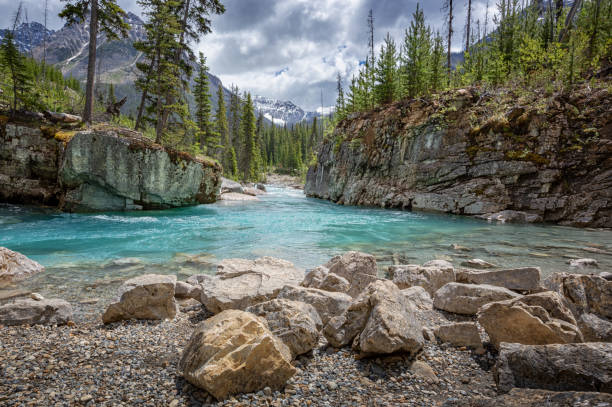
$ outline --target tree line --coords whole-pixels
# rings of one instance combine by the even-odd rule
[[[352,77],[346,92],[342,76],[338,74],[335,120],[341,120],[351,113],[362,111],[400,99],[427,96],[446,89],[470,85],[499,86],[514,80],[522,86],[548,86],[552,83],[571,86],[579,76],[593,71],[612,60],[612,0],[576,0],[566,8],[561,0],[557,2],[537,0],[527,3],[516,0],[499,0],[496,5],[496,12],[490,17],[488,2],[484,21],[473,21],[472,2],[468,0],[464,35],[465,43],[463,62],[453,68],[451,64],[451,46],[454,33],[454,15],[457,9],[452,0],[446,0],[443,9],[446,13],[446,31],[444,36],[427,25],[424,13],[418,4],[400,46],[388,33],[377,55],[374,51],[374,20],[371,10],[368,19],[369,36],[368,40],[369,54],[357,76]]]

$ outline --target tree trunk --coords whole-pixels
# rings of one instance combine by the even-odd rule
[[[148,71],[146,80],[144,88],[142,92],[141,99],[138,109],[137,118],[136,118],[134,130],[136,131],[140,128],[145,105],[149,86],[153,72],[153,66],[155,65],[155,61],[152,61]]]
[[[583,0],[575,0],[571,8],[566,17],[564,27],[561,31],[558,38],[558,42],[562,42],[564,41],[568,31],[572,24],[575,16],[577,12],[580,8]]]
[[[450,83],[451,69],[451,47],[452,37],[453,29],[452,31],[453,9],[453,0],[449,0],[448,6],[449,5],[448,9],[449,14],[448,27],[447,53],[447,67],[449,83]]]
[[[156,114],[157,118],[156,127],[156,143],[161,145],[164,125],[162,118],[164,111],[165,110],[162,103],[162,89],[161,91],[162,78],[161,65],[157,70],[157,91]],[[157,59],[161,62],[160,50],[158,47],[157,52]]]
[[[466,40],[465,51],[469,54],[470,41],[471,33],[471,0],[468,0],[467,18],[466,35]]]
[[[94,84],[95,78],[96,56],[97,35],[98,29],[98,0],[91,0],[90,7],[91,7],[90,24],[89,52],[88,59],[88,66],[86,87],[85,104],[83,116],[84,123],[91,124],[94,107]]]

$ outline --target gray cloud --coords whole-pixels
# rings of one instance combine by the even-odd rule
[[[285,100],[290,100],[307,109],[314,109],[320,106],[321,90],[324,97],[323,105],[333,105],[335,98],[335,76],[339,71],[347,80],[359,70],[359,61],[364,59],[367,53],[367,33],[366,20],[369,9],[374,10],[377,51],[387,32],[392,34],[399,45],[402,40],[404,30],[408,25],[418,2],[410,0],[225,0],[226,14],[212,18],[214,33],[204,38],[195,47],[207,54],[211,71],[220,77],[227,86],[233,83],[254,93]],[[435,30],[444,31],[444,16],[441,10],[442,0],[422,3],[428,24]],[[460,2],[456,2],[453,50],[461,50],[466,7]],[[44,10],[44,0],[24,0],[30,21],[42,21]],[[63,23],[57,16],[62,4],[59,0],[49,0],[49,27],[58,29]],[[12,8],[16,8],[14,0],[0,0],[0,7],[8,12],[0,16],[0,25],[8,26]],[[473,5],[475,18],[483,20],[486,8],[484,0],[474,0]],[[141,14],[135,0],[119,0],[120,5],[126,10]]]

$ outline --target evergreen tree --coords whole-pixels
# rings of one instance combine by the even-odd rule
[[[245,181],[257,181],[259,177],[259,153],[256,138],[256,127],[254,109],[251,94],[247,92],[242,111],[242,120],[241,118],[242,134],[244,139],[243,156],[240,163],[242,178]]]
[[[389,34],[387,34],[384,45],[381,48],[381,50],[376,71],[376,78],[375,93],[377,103],[382,104],[390,103],[396,99],[397,95],[398,82],[397,73],[397,53],[395,43]]]
[[[215,129],[219,137],[222,147],[219,157],[223,167],[225,175],[231,178],[236,177],[238,171],[237,169],[236,154],[230,138],[227,119],[227,114],[225,104],[223,88],[220,83],[217,90],[217,99],[218,103],[215,118]]]
[[[446,12],[447,22],[447,68],[448,78],[450,82],[451,70],[451,49],[453,30],[453,24],[452,26],[453,18],[453,0],[445,0],[443,8]]]
[[[31,81],[32,79],[29,71],[26,67],[26,61],[24,56],[20,53],[15,44],[14,39],[14,32],[18,24],[20,18],[21,8],[21,3],[15,16],[12,30],[7,30],[4,39],[0,45],[0,49],[2,56],[2,65],[8,72],[12,84],[11,89],[12,93],[11,114],[13,117],[18,109],[19,103],[26,104],[26,99],[30,90],[32,85]]]
[[[431,34],[429,27],[426,27],[423,11],[417,2],[417,7],[410,25],[409,30],[406,30],[405,35],[402,58],[401,86],[403,94],[411,98],[424,93],[429,89],[428,82],[429,63],[431,48],[430,38]]]
[[[199,140],[198,141],[201,147],[210,155],[214,154],[214,150],[218,145],[220,141],[220,137],[219,133],[215,131],[214,126],[211,119],[212,109],[210,97],[208,74],[208,69],[204,55],[200,51],[198,65],[198,72],[195,81],[194,94],[196,106],[195,116],[198,129]]]
[[[67,4],[64,7],[59,16],[67,20],[68,24],[78,23],[85,20],[89,10],[89,27],[88,64],[85,101],[83,116],[84,122],[91,123],[94,109],[94,87],[96,64],[97,40],[98,32],[101,30],[109,40],[117,39],[119,35],[126,37],[129,26],[124,20],[126,14],[122,8],[117,4],[116,0],[65,0]]]
[[[113,105],[117,102],[116,99],[113,82],[112,84],[111,82],[109,85],[108,91],[107,104],[112,105]]]
[[[431,92],[436,92],[444,88],[444,72],[445,68],[444,59],[444,52],[443,39],[439,32],[437,32],[434,38],[431,56],[429,61],[430,65],[429,70],[430,75],[429,82]]]
[[[344,89],[343,91],[342,77],[338,71],[337,76],[337,97],[335,109],[335,113],[334,115],[337,121],[342,120],[346,115],[345,107]]]

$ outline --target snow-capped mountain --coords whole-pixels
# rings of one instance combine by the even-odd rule
[[[21,53],[28,54],[36,47],[43,44],[45,37],[45,31],[46,33],[47,42],[54,31],[45,28],[43,25],[37,22],[32,22],[30,23],[22,23],[16,27],[14,35],[16,44]],[[6,34],[10,30],[6,29],[0,29],[0,41],[3,40]]]
[[[280,126],[286,125],[290,125],[304,121],[311,121],[316,117],[320,117],[324,115],[318,109],[314,112],[308,112],[304,110],[290,101],[284,101],[262,96],[254,96],[254,107],[256,112],[263,114],[264,118]]]

